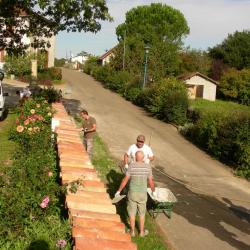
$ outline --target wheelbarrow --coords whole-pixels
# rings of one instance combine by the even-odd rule
[[[150,188],[147,189],[147,192],[150,198],[149,197],[148,204],[148,210],[150,215],[154,218],[156,218],[159,214],[160,213],[164,213],[170,220],[172,211],[174,205],[177,201],[176,197],[174,195],[169,189],[165,188],[161,188],[157,187],[156,189],[155,187],[155,196],[152,195],[152,192]]]

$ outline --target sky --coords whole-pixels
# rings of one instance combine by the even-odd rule
[[[125,15],[130,9],[140,5],[148,5],[159,2],[170,6],[181,11],[186,19],[191,32],[184,40],[184,45],[191,48],[205,50],[216,45],[221,43],[228,35],[237,31],[250,30],[250,0],[166,0],[160,1],[150,0],[106,0],[109,12],[114,19],[114,22],[102,22],[102,30],[95,34],[89,33],[72,33],[62,32],[57,35],[56,42],[56,58],[62,58],[70,55],[74,56],[79,52],[84,51],[96,55],[102,55],[107,50],[113,47],[117,44],[117,40],[115,30],[117,26],[125,21]]]

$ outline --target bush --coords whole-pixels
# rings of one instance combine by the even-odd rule
[[[98,57],[92,56],[91,55],[85,63],[84,63],[83,67],[83,71],[87,74],[88,74],[92,75],[92,71],[94,67],[98,66]]]
[[[198,100],[194,102],[188,118],[192,119],[193,125],[185,126],[181,131],[181,132],[210,153],[217,158],[232,165],[235,169],[237,174],[245,177],[249,179],[250,177],[250,112],[246,106],[240,105],[234,103],[218,101],[214,102],[210,102],[205,100]]]
[[[134,103],[134,104],[138,104],[139,106],[139,96],[141,95],[142,91],[142,89],[137,87],[131,87],[130,89],[129,87],[125,94],[125,98],[130,101]]]
[[[61,90],[57,90],[53,87],[41,88],[39,86],[35,85],[36,86],[31,86],[30,88],[33,97],[43,97],[46,101],[47,99],[48,103],[59,102],[61,100],[62,96],[62,92]]]
[[[25,101],[10,135],[11,139],[16,142],[17,146],[13,158],[13,163],[12,167],[6,167],[0,177],[1,188],[0,189],[0,238],[7,238],[11,235],[19,238],[25,235],[25,227],[34,220],[39,221],[43,221],[45,217],[60,214],[61,187],[56,183],[57,175],[56,152],[54,148],[54,144],[52,138],[51,125],[52,109],[46,100],[42,98],[30,99]]]
[[[9,74],[13,74],[18,77],[21,77],[25,75],[30,75],[31,73],[31,60],[35,58],[35,56],[32,54],[26,54],[28,55],[16,56],[7,56],[5,57],[5,61],[4,68],[8,75]],[[46,59],[45,55],[42,53],[38,53],[36,57],[37,58],[37,64],[38,72],[45,68],[44,67]]]
[[[38,83],[46,85],[51,85],[53,81],[57,80],[61,80],[62,78],[62,72],[61,68],[51,67],[53,68],[48,68],[44,69],[39,72],[37,77]]]
[[[230,70],[224,74],[224,75],[221,80],[221,84],[217,87],[219,87],[218,90],[219,91],[218,95],[225,99],[230,100],[246,105],[250,106],[250,69],[245,69],[240,71],[234,70]]]
[[[173,78],[168,78],[170,79],[160,81],[159,83],[156,83],[151,87],[145,90],[143,103],[147,110],[154,114],[161,119],[178,124],[183,124],[186,120],[187,111],[188,107],[188,100],[187,91],[185,85]]]
[[[109,71],[109,74],[107,78],[106,85],[108,88],[121,94],[125,94],[124,93],[131,79],[131,75],[128,72],[124,71]]]

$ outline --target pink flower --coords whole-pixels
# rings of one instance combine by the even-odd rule
[[[54,175],[53,174],[50,170],[48,173],[49,178],[50,177]]]
[[[24,125],[28,125],[29,123],[29,119],[27,119],[24,121]]]
[[[59,241],[58,239],[56,246],[61,249],[65,247],[67,243],[67,241],[65,240],[60,239]]]
[[[42,208],[46,208],[48,206],[49,200],[50,202],[49,196],[46,196],[42,201],[40,204],[41,209]]]

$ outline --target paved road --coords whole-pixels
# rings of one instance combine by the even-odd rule
[[[184,250],[209,249],[250,249],[250,187],[249,182],[233,176],[230,169],[212,158],[183,138],[174,127],[155,119],[139,108],[128,102],[116,94],[102,87],[102,85],[89,76],[79,72],[63,69],[63,77],[67,83],[65,90],[65,96],[67,100],[67,107],[73,115],[82,108],[86,108],[97,120],[98,132],[108,146],[112,155],[116,158],[121,160],[124,153],[130,144],[134,143],[137,135],[142,133],[146,135],[147,142],[151,144],[156,157],[154,173],[158,186],[168,186],[177,197],[179,202],[175,206],[171,221],[162,215],[157,218],[158,224],[169,242],[176,249]],[[172,177],[177,181],[167,177],[166,174]]]

